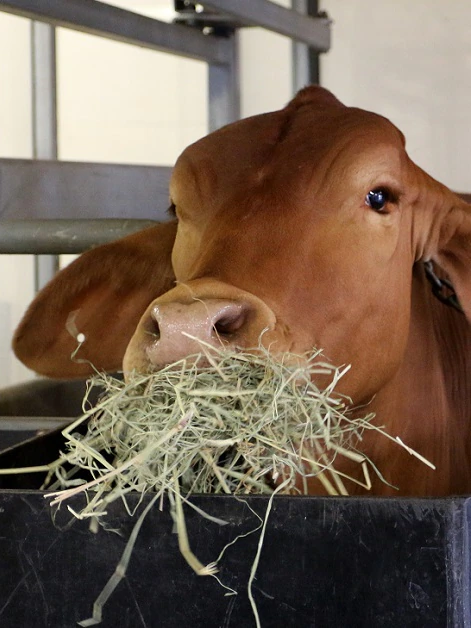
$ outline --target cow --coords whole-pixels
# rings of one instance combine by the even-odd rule
[[[17,356],[29,367],[49,377],[88,377],[92,363],[97,369],[148,372],[200,350],[192,336],[210,344],[252,349],[262,342],[276,357],[288,352],[301,355],[315,347],[322,348],[327,359],[337,365],[352,365],[339,387],[358,408],[376,413],[377,421],[392,437],[398,436],[436,466],[435,472],[390,440],[370,431],[361,446],[388,482],[373,479],[373,495],[441,496],[471,492],[471,206],[412,162],[405,150],[404,135],[389,121],[380,115],[345,105],[324,88],[310,86],[300,91],[284,109],[235,122],[190,145],[177,160],[170,184],[170,221],[89,251],[57,275],[37,296],[17,329],[13,344]],[[437,285],[454,286],[454,309],[434,296],[427,274]],[[77,362],[70,359],[77,341],[68,331],[72,312],[76,328],[86,336]],[[321,483],[312,480],[308,489],[314,494],[323,494]],[[338,461],[339,469],[349,472],[350,461]],[[360,494],[365,490],[353,484],[350,494]]]

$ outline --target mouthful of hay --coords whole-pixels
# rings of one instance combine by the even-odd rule
[[[345,372],[315,359],[320,355],[315,353],[306,367],[296,368],[275,362],[267,353],[260,356],[222,351],[211,358],[211,365],[201,368],[193,357],[146,376],[135,375],[126,383],[105,375],[98,375],[90,381],[90,386],[98,385],[106,389],[101,402],[65,430],[68,450],[51,471],[63,489],[73,484],[70,494],[86,489],[93,490],[94,496],[81,516],[96,515],[111,501],[131,490],[143,493],[173,491],[176,485],[184,493],[271,493],[276,482],[285,481],[285,492],[299,491],[299,478],[318,477],[331,494],[346,493],[343,481],[335,470],[334,459],[340,452],[362,464],[364,486],[369,487],[368,468],[364,457],[352,450],[371,418],[350,420],[346,399],[335,393],[335,386]],[[311,376],[319,374],[331,376],[331,384],[322,392],[311,382]],[[93,476],[92,481],[77,488],[77,473],[81,468]],[[86,436],[77,435],[77,426],[88,419]],[[63,471],[65,461],[76,468],[71,476]]]
[[[357,478],[347,479],[370,488],[369,461],[358,449],[364,430],[373,429],[387,435],[371,423],[372,414],[354,419],[347,399],[335,392],[336,384],[349,368],[336,368],[322,360],[321,352],[314,352],[302,366],[289,355],[281,364],[263,350],[257,354],[222,351],[205,355],[211,365],[197,368],[193,356],[147,376],[136,376],[126,383],[104,375],[97,375],[89,384],[104,386],[105,392],[100,403],[64,430],[68,451],[49,467],[48,485],[63,489],[56,497],[57,502],[86,489],[90,501],[79,516],[99,516],[113,499],[122,498],[130,491],[177,494],[181,493],[269,494],[275,490],[287,493],[306,493],[308,479],[316,477],[330,495],[348,495],[343,474],[336,469],[336,458],[344,456],[359,464],[360,473]],[[321,391],[312,381],[318,375],[328,376],[332,382]],[[77,427],[86,420],[89,424],[85,436],[76,434]],[[80,482],[80,471],[87,471],[92,480]]]

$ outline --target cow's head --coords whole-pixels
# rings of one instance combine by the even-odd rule
[[[471,207],[414,165],[406,154],[403,135],[384,117],[344,105],[327,91],[312,86],[300,92],[283,110],[246,119],[221,129],[187,148],[175,166],[170,188],[171,210],[176,220],[90,251],[61,273],[32,303],[15,336],[14,345],[18,357],[33,369],[50,376],[83,376],[91,372],[88,364],[69,360],[77,343],[67,329],[67,319],[74,311],[76,328],[87,337],[79,356],[106,370],[118,369],[124,356],[124,371],[153,369],[199,350],[191,335],[211,344],[253,348],[261,342],[275,353],[302,353],[319,346],[334,364],[353,364],[345,389],[358,403],[367,399],[393,376],[399,365],[408,339],[413,263],[433,258],[450,276],[469,316],[471,307]]]

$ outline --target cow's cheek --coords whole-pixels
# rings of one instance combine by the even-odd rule
[[[403,360],[409,334],[409,309],[407,292],[405,288],[403,298],[396,297],[389,302],[385,298],[376,300],[370,304],[359,298],[350,300],[348,307],[342,301],[336,306],[326,307],[323,300],[321,308],[318,301],[310,303],[298,318],[294,317],[296,310],[279,315],[286,321],[291,333],[291,349],[298,354],[315,349],[321,349],[325,360],[336,367],[351,367],[338,384],[338,391],[352,398],[356,404],[366,403],[386,385],[395,375]],[[325,377],[318,377],[314,379],[321,388],[329,383]]]
[[[201,247],[202,237],[198,230],[180,220],[178,227],[177,233],[172,253],[172,265],[177,282],[186,281],[190,278],[192,269],[195,265]]]
[[[377,322],[373,319],[365,322],[347,338],[347,358],[344,362],[351,364],[351,368],[345,379],[345,392],[358,404],[367,403],[393,379],[399,369],[404,357],[407,343],[409,324],[409,317],[406,309],[402,312],[398,312],[392,317],[378,317]]]

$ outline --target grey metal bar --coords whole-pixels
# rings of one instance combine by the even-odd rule
[[[33,21],[31,25],[32,84],[33,134],[33,155],[35,159],[57,159],[57,116],[56,93],[56,45],[55,28],[47,24]]]
[[[76,254],[98,245],[106,243],[136,232],[156,224],[154,221],[142,220],[115,220],[111,219],[95,220],[62,220],[34,220],[0,221],[0,254]]]
[[[236,18],[246,26],[259,26],[286,36],[308,45],[312,48],[321,52],[327,52],[330,47],[330,20],[326,18],[313,18],[305,16],[267,0],[202,0],[201,4],[220,11]]]
[[[56,75],[56,35],[54,26],[40,22],[31,21],[31,62],[32,84],[32,103],[33,155],[34,159],[57,159],[58,150],[57,145],[57,98]],[[48,283],[59,269],[59,256],[45,255],[37,255],[34,260],[35,290],[39,291]]]
[[[0,219],[25,219],[130,218],[154,220],[166,220],[169,201],[168,188],[172,168],[144,166],[46,161],[38,160],[0,159]]]
[[[309,84],[321,84],[320,69],[320,55],[319,51],[314,50],[311,48],[308,49],[309,63]],[[319,4],[319,0],[307,0],[307,13],[308,15],[317,17],[321,15],[325,15],[320,10]]]
[[[306,44],[294,40],[292,43],[292,79],[293,93],[295,93],[310,83],[309,52],[309,48]],[[302,15],[307,15],[307,0],[291,0],[292,9]]]
[[[57,254],[53,251],[44,251],[44,254],[37,254],[33,252],[35,254],[34,265],[34,288],[35,292],[40,291],[54,276],[58,271],[60,267],[60,260]]]
[[[226,42],[224,38],[206,36],[196,30],[180,25],[166,23],[94,0],[0,0],[0,10],[31,19],[48,22],[53,25],[72,29],[151,49],[167,52],[216,64],[225,64],[229,62]]]
[[[231,63],[226,66],[210,64],[208,74],[209,102],[209,113],[208,117],[209,131],[211,132],[231,122],[238,120],[240,116],[239,53],[239,39],[237,31],[228,39],[231,49]]]
[[[27,417],[19,416],[0,416],[0,437],[2,431],[20,432],[39,431],[37,430],[48,431],[64,427],[74,419],[70,417],[57,417],[25,416]]]

